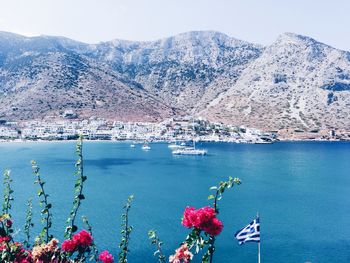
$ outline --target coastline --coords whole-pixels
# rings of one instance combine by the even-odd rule
[[[211,140],[198,140],[195,142],[204,143],[221,143],[244,144],[270,144],[282,142],[326,142],[332,143],[335,142],[350,142],[350,139],[347,140],[343,139],[303,139],[287,138],[279,139],[273,142],[267,143],[243,142],[234,141],[230,140],[215,140],[217,141]],[[94,139],[86,139],[83,141],[94,143],[102,142],[104,143],[108,142],[119,143],[126,143],[141,144],[147,141],[147,143],[170,143],[174,140],[155,140],[151,141],[143,140],[116,140]],[[24,144],[29,143],[64,143],[77,142],[74,139],[70,140],[28,140],[16,139],[14,140],[0,140],[0,144],[5,143],[7,144],[12,143]]]

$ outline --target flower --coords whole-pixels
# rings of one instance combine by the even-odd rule
[[[98,259],[104,263],[113,263],[114,261],[114,259],[112,255],[107,251],[102,251],[104,252],[101,252],[98,258]]]
[[[68,252],[74,252],[76,250],[77,246],[77,245],[76,241],[70,239],[63,241],[63,242],[61,246],[63,251]]]
[[[223,228],[223,224],[220,220],[216,218],[216,213],[214,208],[207,206],[196,210],[194,207],[186,207],[184,213],[183,220],[182,218],[182,223],[185,227],[190,228],[194,227],[196,228],[204,231],[210,235],[214,236],[220,234]]]
[[[0,243],[7,242],[9,242],[11,239],[11,237],[7,236],[3,237],[0,237]]]
[[[182,223],[185,227],[189,228],[194,227],[193,223],[195,215],[195,211],[196,211],[194,207],[186,207],[184,213],[183,220],[182,218]]]
[[[78,233],[73,236],[73,240],[75,241],[77,245],[83,247],[87,247],[91,245],[93,240],[93,239],[90,233],[85,230],[82,230],[82,231]]]
[[[187,243],[183,243],[175,252],[175,254],[170,256],[169,259],[169,263],[181,263],[181,259],[183,263],[188,263],[192,260],[193,256],[193,254],[189,251]]]
[[[59,249],[56,245],[60,242],[57,239],[53,238],[49,243],[45,244],[38,245],[34,247],[33,246],[32,254],[32,258],[34,261],[35,262],[48,262],[53,258],[56,253],[59,253]]]
[[[65,240],[62,244],[62,250],[66,251],[67,252],[73,252],[77,250],[79,248],[84,248],[88,247],[92,244],[93,240],[92,236],[91,235],[88,231],[84,230],[83,230],[78,233],[74,235],[73,235],[72,239],[69,239]]]
[[[223,228],[223,224],[222,223],[219,219],[215,218],[214,218],[207,222],[207,223],[204,227],[203,225],[203,230],[207,233],[212,236],[215,236],[220,234]]]
[[[208,206],[199,209],[195,211],[196,216],[194,218],[193,225],[198,228],[201,229],[203,229],[203,225],[204,226],[215,217],[216,214],[214,209]]]

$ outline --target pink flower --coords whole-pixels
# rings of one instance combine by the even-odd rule
[[[223,228],[223,224],[222,223],[219,219],[215,218],[214,218],[207,222],[205,226],[203,226],[203,230],[207,233],[212,236],[215,236],[220,234]]]
[[[107,251],[102,251],[104,252],[101,252],[98,259],[104,263],[113,263],[114,261],[114,259],[112,255]]]
[[[175,252],[175,254],[170,256],[169,259],[169,263],[179,263],[183,262],[184,263],[188,263],[192,260],[193,256],[193,254],[189,251],[187,243],[183,243]]]
[[[195,211],[196,215],[194,219],[193,225],[198,228],[201,229],[202,229],[205,224],[210,221],[214,218],[216,214],[214,209],[208,206],[206,207],[201,208]]]
[[[194,207],[186,207],[184,213],[182,221],[182,223],[185,227],[189,228],[194,227],[193,223],[195,215],[195,211],[196,211]]]
[[[196,210],[195,208],[191,207],[186,207],[184,213],[182,221],[182,223],[185,227],[190,228],[194,227],[196,228],[204,231],[210,235],[214,236],[220,234],[223,228],[223,225],[221,221],[216,218],[216,213],[214,208],[207,206]]]
[[[68,239],[69,240],[65,240],[62,244],[62,250],[66,252],[74,252],[76,250],[77,246],[77,245],[76,241]]]
[[[82,230],[82,231],[78,233],[73,236],[73,239],[77,245],[83,247],[87,247],[91,245],[93,240],[93,239],[90,233],[85,230]]]
[[[11,238],[7,236],[5,237],[0,237],[0,243],[4,242],[8,242],[12,239]]]

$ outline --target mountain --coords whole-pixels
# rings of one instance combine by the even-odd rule
[[[311,38],[290,33],[282,34],[272,45],[265,48],[261,56],[252,63],[243,71],[238,80],[229,90],[223,93],[215,100],[201,113],[213,119],[218,119],[227,122],[268,129],[286,129],[291,128],[303,130],[340,128],[350,130],[350,53],[332,48]]]
[[[181,112],[167,105],[142,88],[138,83],[122,76],[106,64],[80,54],[67,48],[68,44],[73,45],[75,50],[86,47],[87,45],[61,38],[44,37],[28,38],[6,33],[0,33],[0,101],[1,105],[0,112],[0,119],[19,120],[38,119],[46,117],[58,117],[67,110],[71,110],[82,117],[98,116],[111,119],[138,121],[158,121],[180,113]]]
[[[133,79],[142,85],[145,89],[163,100],[169,105],[194,113],[201,109],[209,102],[230,86],[234,84],[244,68],[261,54],[261,47],[257,45],[238,40],[217,32],[206,31],[204,32],[190,32],[152,42],[135,42],[115,40],[94,46],[93,50],[85,54],[112,65],[114,69],[128,78]]]
[[[350,53],[333,48],[308,37],[289,33],[282,34],[274,43],[265,47],[232,38],[222,33],[210,31],[194,31],[155,41],[144,42],[116,40],[94,44],[87,44],[61,37],[40,36],[31,38],[0,31],[0,118],[11,120],[38,119],[50,116],[57,118],[66,110],[72,110],[81,118],[92,116],[121,120],[158,121],[169,117],[187,114],[196,115],[212,120],[270,130],[290,129],[307,130],[340,128],[350,130]]]

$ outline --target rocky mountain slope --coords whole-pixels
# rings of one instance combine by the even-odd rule
[[[75,112],[80,117],[97,116],[122,120],[141,121],[157,121],[181,113],[176,109],[172,108],[143,89],[141,85],[132,80],[125,78],[106,64],[79,54],[66,48],[61,43],[65,39],[44,37],[36,38],[29,38],[3,33],[0,37],[0,118],[12,120],[38,119],[46,117],[58,117],[68,110]]]
[[[9,33],[0,33],[0,119],[20,119],[43,118],[47,116],[57,117],[65,110],[73,110],[80,117],[99,116],[112,119],[129,120],[156,121],[172,116],[190,114],[204,117],[212,120],[272,130],[281,129],[299,129],[303,130],[341,128],[350,130],[350,53],[333,48],[307,37],[288,33],[281,35],[272,45],[264,47],[232,38],[217,32],[206,31],[186,33],[152,42],[137,42],[117,40],[91,45],[74,41],[63,37],[50,37],[46,36],[29,38]]]
[[[254,126],[266,129],[286,129],[291,128],[303,130],[340,128],[350,129],[350,53],[336,49],[304,36],[288,33],[280,36],[275,43],[265,49],[261,56],[248,66],[243,72],[236,83],[226,92],[221,94],[219,98],[211,102],[207,109],[201,113],[213,119],[219,119],[227,122],[239,124],[244,123],[249,126]]]
[[[164,101],[169,105],[184,109],[192,113],[196,112],[233,84],[246,66],[260,55],[262,50],[260,46],[235,39],[221,33],[207,31],[205,32],[190,32],[153,42],[134,42],[117,40],[100,44],[85,54],[110,64],[117,71],[141,84],[144,88]]]

